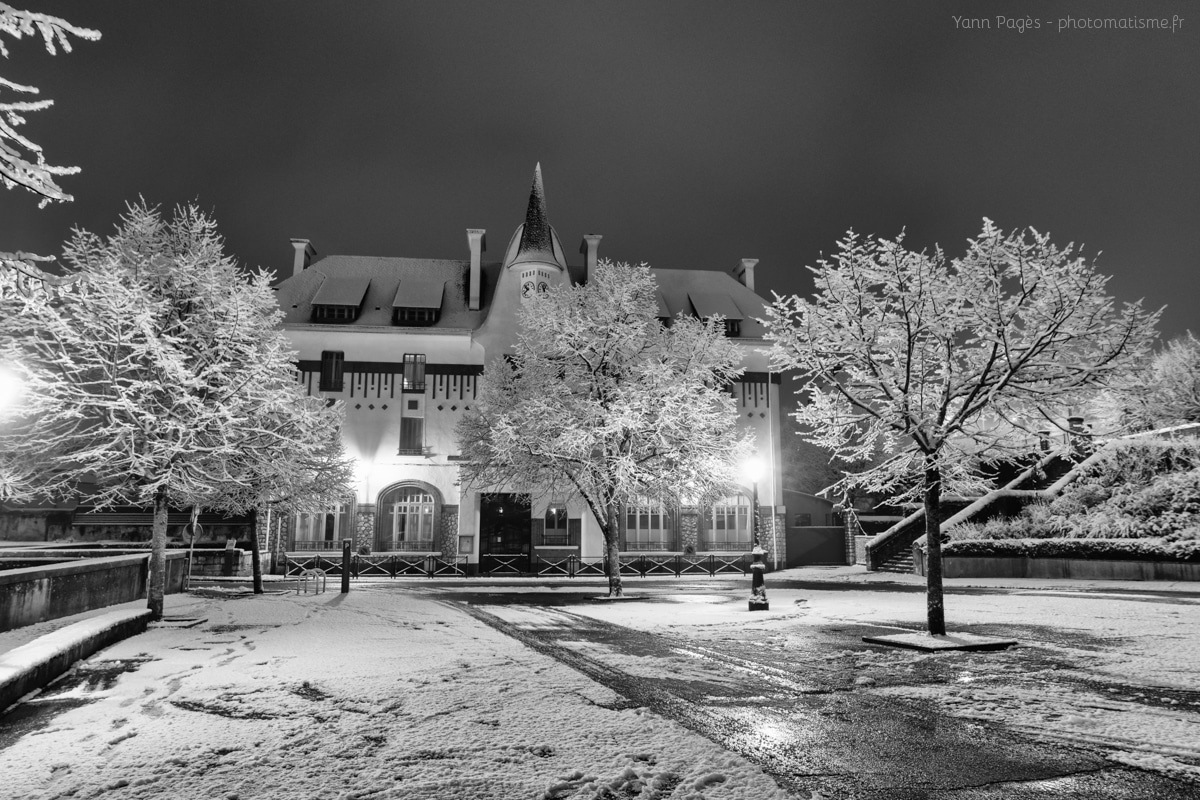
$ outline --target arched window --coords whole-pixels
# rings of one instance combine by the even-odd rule
[[[752,542],[752,511],[749,499],[740,494],[723,498],[714,504],[708,517],[704,548],[710,550],[749,550]]]
[[[390,489],[380,496],[378,511],[380,519],[378,549],[384,551],[435,551],[435,529],[437,514],[437,504],[434,496],[430,490],[421,486],[407,485]]]
[[[659,502],[645,498],[639,498],[636,504],[625,507],[625,549],[643,551],[676,549],[674,520],[670,510]]]

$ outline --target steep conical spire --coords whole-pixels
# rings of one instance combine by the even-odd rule
[[[540,162],[536,165],[525,223],[517,253],[534,252],[552,252],[551,228],[548,222]]]

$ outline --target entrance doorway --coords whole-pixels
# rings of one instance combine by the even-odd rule
[[[531,536],[530,499],[528,495],[511,493],[490,493],[481,495],[480,520],[480,572],[491,574],[517,574],[530,572]]]

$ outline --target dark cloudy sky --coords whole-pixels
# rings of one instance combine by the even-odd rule
[[[604,234],[601,255],[666,267],[732,268],[741,257],[759,257],[759,290],[805,291],[810,265],[848,229],[891,236],[906,226],[912,243],[943,245],[953,256],[988,216],[1006,229],[1030,225],[1096,252],[1118,298],[1169,306],[1162,328],[1167,337],[1200,328],[1196,234],[1200,217],[1200,9],[1187,2],[712,2],[681,0],[518,2],[257,0],[253,2],[16,0],[101,31],[104,38],[53,58],[29,41],[14,43],[0,76],[40,86],[56,107],[33,115],[25,131],[43,144],[52,163],[80,165],[84,172],[61,182],[77,201],[41,210],[28,192],[0,191],[0,249],[56,253],[73,225],[109,232],[125,202],[140,195],[164,206],[195,199],[215,213],[232,252],[249,264],[290,270],[290,237],[310,238],[320,253],[466,258],[466,227],[487,228],[490,257],[497,259],[523,215],[534,163],[542,162],[551,221],[572,254],[584,233]],[[1060,18],[1184,17],[1180,30],[1057,30]],[[997,16],[1035,15],[1040,29],[1001,28]],[[986,19],[991,30],[965,29],[955,15]]]

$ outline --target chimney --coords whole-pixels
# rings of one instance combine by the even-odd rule
[[[293,270],[293,277],[299,274],[311,264],[313,256],[317,253],[308,239],[290,239],[295,251]]]
[[[598,247],[603,235],[591,234],[585,234],[581,244],[580,253],[585,254],[585,262],[584,281],[585,284],[594,271],[597,263],[597,255]]]
[[[468,309],[474,311],[480,309],[481,301],[481,253],[486,250],[486,229],[466,229],[470,253],[470,268],[468,284]]]
[[[739,265],[732,270],[733,277],[753,292],[755,288],[754,279],[754,267],[758,263],[758,259],[748,258],[742,258]]]

